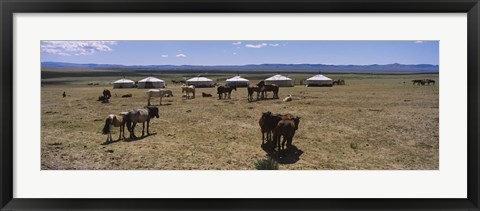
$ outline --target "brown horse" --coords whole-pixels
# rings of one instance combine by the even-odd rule
[[[119,138],[116,140],[120,140],[123,137],[124,140],[125,138],[124,130],[125,126],[125,116],[129,113],[127,112],[121,112],[119,115],[113,114],[108,115],[105,121],[105,124],[103,130],[102,129],[103,134],[108,134],[106,142],[108,143],[108,142],[112,141],[111,132],[111,128],[112,126],[116,127],[120,127]]]
[[[104,89],[103,93],[103,97],[106,99],[108,99],[112,96],[110,91],[108,89]]]
[[[261,117],[259,121],[260,129],[261,127],[262,137],[262,145],[264,144],[265,136],[266,134],[266,139],[267,141],[271,141],[272,139],[271,135],[279,121],[283,118],[283,115],[279,114],[272,114],[271,112],[267,111],[268,112],[263,112]]]
[[[247,97],[249,102],[253,101],[253,93],[256,92],[257,92],[257,100],[259,100],[259,96],[261,92],[261,88],[255,85],[251,86],[249,86],[247,87],[248,97]]]
[[[219,95],[219,99],[222,99],[222,94],[224,95],[224,99],[227,99],[227,93],[228,95],[228,99],[231,99],[231,94],[232,90],[235,90],[236,92],[236,87],[234,86],[221,86],[217,87],[217,94]]]
[[[149,125],[150,119],[154,117],[159,118],[159,111],[158,107],[152,106],[146,106],[142,109],[137,109],[129,110],[128,114],[126,116],[126,121],[127,127],[130,133],[130,139],[135,139],[136,137],[134,133],[134,130],[137,123],[143,123],[142,132],[142,137],[144,137],[145,127],[145,121],[147,124],[147,135],[149,135]]]
[[[295,132],[298,128],[300,117],[295,117],[292,115],[285,115],[278,123],[274,130],[273,139],[274,143],[276,143],[278,148],[278,151],[286,149],[285,148],[285,141],[287,144],[287,148],[291,147],[293,141],[293,137],[295,133]],[[281,146],[280,144],[280,140],[281,136],[283,136],[283,140]]]
[[[267,92],[271,91],[272,93],[273,91],[273,99],[278,99],[279,86],[275,84],[266,85],[264,81],[262,80],[256,85],[259,87],[261,87],[262,93],[262,99],[265,99],[267,95]]]

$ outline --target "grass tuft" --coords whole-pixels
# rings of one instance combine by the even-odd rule
[[[255,166],[257,170],[278,170],[278,163],[270,157],[267,158],[266,158],[259,160],[257,160],[256,164],[255,162]]]

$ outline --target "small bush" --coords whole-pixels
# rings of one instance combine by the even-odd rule
[[[278,170],[278,163],[270,157],[269,157],[267,158],[266,158],[259,160],[255,163],[255,166],[257,170]]]

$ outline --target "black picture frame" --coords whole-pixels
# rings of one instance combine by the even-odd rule
[[[0,0],[1,22],[1,54],[0,58],[1,72],[0,98],[2,102],[0,116],[1,121],[0,134],[1,138],[0,147],[0,207],[4,210],[65,210],[69,209],[84,210],[117,210],[121,209],[138,210],[193,210],[197,209],[208,210],[297,210],[312,209],[335,210],[371,210],[375,209],[388,210],[479,210],[479,166],[478,121],[479,117],[478,108],[480,82],[479,73],[479,20],[480,6],[478,0],[336,0],[232,0],[228,1],[214,0],[102,0],[69,1],[65,0]],[[257,13],[261,12],[272,13],[286,12],[291,13],[446,13],[467,13],[468,23],[468,155],[468,197],[464,199],[280,199],[39,199],[21,199],[13,198],[13,125],[13,88],[13,14],[18,13],[158,13]]]

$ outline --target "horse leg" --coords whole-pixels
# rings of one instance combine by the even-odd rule
[[[122,127],[122,138],[125,139],[125,130],[124,132],[125,127],[125,123],[123,123],[121,127]]]
[[[131,138],[132,139],[136,138],[136,137],[134,133],[135,129],[135,127],[137,123],[135,123],[137,122],[133,123],[131,130],[131,136],[130,134]]]
[[[160,105],[162,105],[162,98],[164,97],[160,97]]]
[[[151,120],[147,120],[147,135],[151,134],[149,132],[149,121]]]
[[[265,137],[265,133],[262,129],[262,147],[264,145]]]
[[[142,137],[144,137],[145,123],[146,122],[142,122]]]
[[[120,126],[119,129],[119,136],[117,140],[120,140],[121,139],[122,131],[122,126]]]
[[[151,105],[150,101],[150,97],[148,97],[148,101],[147,105],[150,106]]]

